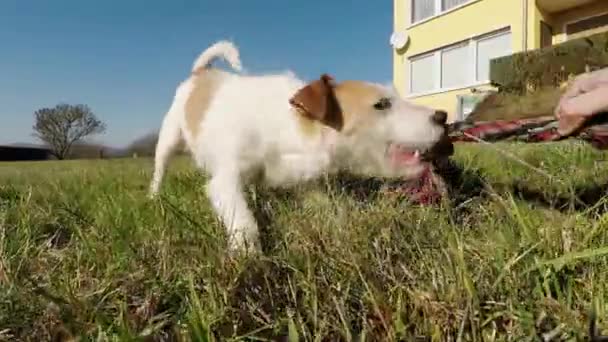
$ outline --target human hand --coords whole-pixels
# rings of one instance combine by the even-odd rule
[[[594,72],[582,74],[576,77],[561,97],[554,114],[558,120],[558,133],[562,135],[569,135],[583,125],[587,118],[608,109],[608,67]]]

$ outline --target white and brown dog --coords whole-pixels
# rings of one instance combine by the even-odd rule
[[[357,175],[390,178],[398,177],[408,179],[418,176],[430,166],[423,156],[445,135],[446,112],[411,104],[401,99],[393,89],[361,81],[346,81],[337,83],[327,74],[308,84],[289,73],[259,76],[247,76],[228,72],[209,66],[214,59],[221,57],[237,71],[241,70],[239,52],[231,42],[220,41],[203,52],[194,64],[190,77],[179,85],[172,104],[163,121],[156,148],[154,176],[150,188],[150,194],[153,198],[158,192],[170,155],[183,138],[197,165],[209,173],[208,195],[215,211],[228,231],[231,249],[251,245],[259,249],[258,227],[244,196],[243,185],[259,174],[271,186],[282,187],[313,179],[327,173],[345,170]]]

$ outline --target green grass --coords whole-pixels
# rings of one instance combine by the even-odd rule
[[[252,203],[263,224],[264,258],[230,257],[225,250],[225,232],[215,220],[204,195],[204,177],[192,168],[187,158],[174,161],[163,187],[163,199],[145,200],[152,165],[151,160],[78,161],[0,164],[0,340],[46,341],[52,338],[108,341],[163,340],[206,341],[256,338],[317,341],[360,340],[425,340],[533,341],[543,334],[554,334],[561,340],[581,340],[587,335],[589,311],[597,311],[599,327],[607,327],[608,259],[608,221],[603,200],[603,187],[608,181],[608,157],[583,144],[563,143],[555,144],[495,145],[547,173],[538,173],[484,145],[459,145],[455,159],[465,170],[460,204],[419,207],[388,197],[359,200],[326,181],[290,191],[251,190]],[[467,192],[479,179],[486,183],[484,195],[467,198]]]

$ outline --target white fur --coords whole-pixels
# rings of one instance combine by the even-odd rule
[[[163,121],[156,150],[154,176],[150,186],[151,197],[158,193],[169,156],[180,140],[184,139],[198,166],[209,172],[208,194],[215,211],[227,229],[231,247],[238,248],[249,242],[259,247],[258,226],[245,200],[243,189],[244,184],[251,181],[253,176],[261,172],[265,181],[272,186],[285,186],[313,179],[325,173],[345,168],[354,168],[355,172],[368,175],[387,177],[414,177],[422,171],[422,165],[396,168],[387,164],[384,154],[387,141],[396,141],[423,149],[431,147],[444,131],[431,123],[430,116],[433,112],[430,108],[415,106],[399,99],[396,92],[383,88],[387,95],[393,98],[394,104],[391,110],[379,115],[379,119],[361,129],[355,134],[345,136],[331,129],[325,129],[325,133],[317,136],[305,134],[288,100],[306,83],[291,73],[257,76],[245,76],[226,72],[223,79],[204,116],[197,136],[192,136],[186,127],[184,107],[192,88],[192,79],[187,79],[178,87],[172,104]],[[237,70],[241,67],[237,50],[231,43],[221,42],[204,51],[194,64],[193,71],[208,66],[214,58],[223,57]]]
[[[231,66],[231,67],[237,71],[241,71],[242,67],[240,59],[240,55],[238,50],[232,42],[226,41],[219,41],[214,44],[207,49],[198,57],[194,63],[192,68],[192,72],[196,72],[201,69],[208,67],[212,61],[218,57],[224,58]]]

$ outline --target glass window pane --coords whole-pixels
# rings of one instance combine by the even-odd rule
[[[511,42],[512,42],[510,31],[509,33],[504,33],[491,37],[485,38],[477,42],[477,81],[484,82],[489,81],[490,60],[499,57],[512,54]]]
[[[435,0],[411,0],[412,10],[412,23],[418,22],[434,15],[435,13]]]
[[[452,47],[442,51],[441,60],[441,88],[447,88],[463,86],[472,83],[471,70],[471,64],[470,49],[468,44],[464,44],[456,47]]]
[[[411,92],[416,93],[425,92],[434,90],[435,86],[435,80],[437,71],[435,65],[435,55],[431,55],[420,58],[411,61],[411,73],[410,77],[411,81]]]
[[[445,11],[460,5],[465,3],[470,0],[442,0],[442,10]]]

